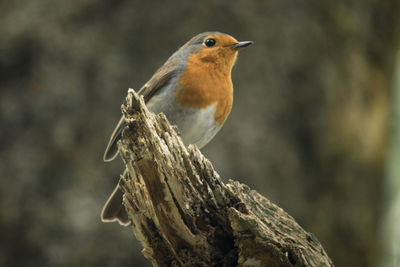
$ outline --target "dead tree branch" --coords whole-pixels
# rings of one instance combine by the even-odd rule
[[[231,180],[225,185],[209,162],[196,147],[191,145],[187,148],[182,142],[176,129],[171,126],[163,114],[156,115],[148,111],[142,98],[133,91],[129,90],[126,103],[123,107],[123,112],[128,123],[119,146],[126,169],[120,180],[120,185],[124,193],[124,204],[132,222],[135,235],[144,247],[143,254],[156,266],[334,266],[316,238],[298,225],[290,215],[244,184]]]

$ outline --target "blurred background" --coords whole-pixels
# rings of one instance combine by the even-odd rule
[[[203,151],[224,180],[234,179],[247,184],[286,210],[307,230],[315,234],[337,266],[400,266],[400,164],[400,60],[395,61],[399,50],[400,30],[400,0],[333,1],[323,0],[298,1],[280,0],[254,1],[188,1],[64,0],[2,1],[0,8],[0,266],[149,266],[131,229],[100,222],[100,211],[123,170],[120,158],[109,164],[102,163],[102,155],[107,141],[120,115],[120,106],[129,87],[139,89],[174,51],[197,33],[215,30],[231,34],[239,40],[254,40],[255,44],[241,52],[233,73],[235,96],[233,110],[223,129]]]

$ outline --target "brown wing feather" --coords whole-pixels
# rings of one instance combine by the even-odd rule
[[[158,69],[156,73],[152,76],[148,82],[144,85],[143,84],[142,88],[137,92],[144,97],[145,102],[146,102],[161,88],[162,88],[175,72],[177,65],[178,65],[176,61],[168,60],[163,66]]]
[[[164,86],[173,75],[178,65],[176,61],[172,60],[168,60],[151,78],[151,79],[137,92],[144,97],[146,103],[154,94]],[[117,143],[121,136],[123,128],[125,127],[125,121],[123,116],[122,116],[112,134],[106,148],[103,158],[105,162],[112,161],[118,154],[118,150]]]

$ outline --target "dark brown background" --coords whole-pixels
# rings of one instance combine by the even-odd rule
[[[120,107],[128,87],[139,89],[168,56],[195,34],[205,31],[216,30],[231,34],[240,40],[253,40],[256,44],[242,52],[233,73],[235,89],[235,103],[229,119],[220,133],[203,151],[224,179],[231,178],[246,183],[288,211],[304,228],[317,236],[337,266],[375,266],[385,248],[379,244],[378,230],[385,207],[382,192],[383,177],[390,133],[392,85],[396,52],[399,47],[400,4],[398,0],[332,1],[298,1],[280,0],[258,1],[145,1],[67,0],[2,1],[0,8],[0,266],[143,266],[149,264],[140,253],[141,248],[130,229],[100,222],[99,214],[123,167],[119,159],[110,164],[103,163],[101,157],[110,134],[120,115]]]

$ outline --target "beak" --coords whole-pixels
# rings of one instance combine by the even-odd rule
[[[248,46],[254,43],[253,41],[243,41],[236,43],[231,46],[231,48],[235,50],[239,50],[240,49]]]

